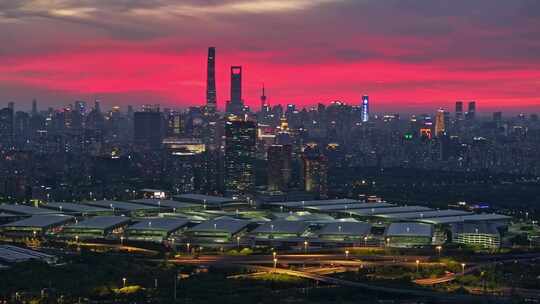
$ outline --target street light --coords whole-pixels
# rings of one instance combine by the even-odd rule
[[[308,248],[308,241],[306,241],[308,240],[304,241],[304,249],[306,254],[307,254]]]
[[[79,241],[79,236],[77,235],[76,234],[75,239],[76,243],[80,242]]]
[[[465,275],[465,270],[466,264],[465,263],[461,263],[462,269],[462,275]]]
[[[420,261],[418,260],[416,260],[416,270],[417,274],[419,271],[419,267]]]
[[[367,241],[368,237],[366,236],[365,235],[363,239],[364,241],[364,247],[367,247]]]
[[[186,249],[188,255],[190,252],[190,245],[192,245],[188,242],[187,244],[186,242]]]
[[[350,258],[349,257],[349,250],[346,250],[345,253],[346,259]]]
[[[273,259],[274,265],[274,271],[277,267],[277,263],[278,259],[276,258]]]
[[[442,246],[438,245],[440,246],[436,246],[436,250],[437,250],[439,258],[441,256]]]
[[[123,278],[122,279],[124,289],[126,287],[126,283],[127,279],[125,277]]]
[[[274,251],[272,254],[274,259],[276,259],[277,253]]]
[[[124,240],[124,236],[120,236],[121,247],[122,245],[123,247]]]
[[[236,238],[237,242],[237,246],[239,250],[240,248],[240,236],[237,236]]]

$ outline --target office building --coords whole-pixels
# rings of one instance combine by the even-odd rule
[[[255,123],[251,121],[235,120],[230,120],[226,122],[225,131],[225,190],[229,193],[241,193],[252,189],[254,185],[254,165],[256,150],[256,127]]]
[[[134,139],[136,143],[142,145],[151,146],[155,148],[159,148],[161,144],[163,135],[162,132],[162,117],[160,112],[158,108],[145,107],[142,112],[135,112],[134,117]]]
[[[304,190],[307,192],[313,193],[318,198],[327,198],[328,183],[327,182],[328,166],[326,157],[322,154],[316,144],[309,144],[304,150],[302,157],[303,162]]]
[[[14,114],[13,109],[9,108],[4,108],[0,110],[0,145],[5,147],[11,145],[13,141],[14,131]]]
[[[292,147],[289,145],[273,145],[268,148],[268,191],[287,191],[288,185],[290,181],[291,175],[292,151]]]
[[[463,120],[464,116],[463,102],[461,101],[457,101],[455,105],[455,116],[456,120]]]
[[[474,101],[470,101],[468,104],[468,110],[466,116],[467,120],[474,120],[476,117],[476,102]]]
[[[180,112],[176,111],[172,111],[167,114],[167,128],[166,133],[167,137],[174,137],[178,138],[182,135],[184,130],[183,125],[182,116]]]
[[[500,112],[494,112],[493,115],[493,121],[496,122],[501,122],[502,120],[502,112],[498,111]]]

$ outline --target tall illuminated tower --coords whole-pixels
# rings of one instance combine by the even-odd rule
[[[216,86],[215,71],[215,47],[209,47],[208,50],[207,73],[207,80],[206,103],[206,109],[208,114],[213,114],[216,112],[217,108]]]
[[[361,121],[364,122],[368,122],[369,120],[369,99],[368,95],[364,95],[362,96],[361,111]]]
[[[439,109],[436,114],[435,123],[435,134],[437,137],[440,136],[445,133],[446,129],[445,115],[445,111],[443,109]]]
[[[227,112],[233,114],[238,115],[243,112],[244,108],[242,97],[242,66],[232,66],[230,71],[231,77],[231,85],[230,100],[227,105]]]
[[[260,98],[261,102],[261,111],[266,112],[269,107],[267,103],[267,97],[265,93],[265,88],[263,83],[262,90],[262,94]]]

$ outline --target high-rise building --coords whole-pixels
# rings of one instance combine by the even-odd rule
[[[435,136],[440,136],[444,134],[446,130],[445,112],[443,109],[439,109],[436,114],[435,123]]]
[[[225,179],[225,191],[228,193],[243,193],[250,190],[254,187],[254,163],[256,155],[256,140],[257,130],[256,125],[253,121],[235,120],[228,120],[225,126],[225,157],[224,161]]]
[[[231,101],[234,102],[242,102],[242,67],[240,66],[234,66],[232,67],[231,68]]]
[[[87,103],[84,101],[82,101],[78,100],[80,101],[75,101],[74,108],[75,112],[76,112],[83,116],[86,116],[87,114],[88,109],[87,108]],[[98,106],[99,108],[99,105]]]
[[[164,146],[166,153],[164,169],[163,173],[165,178],[171,186],[174,194],[189,193],[206,189],[206,170],[207,172],[205,157],[206,145],[197,139],[176,138],[167,138],[163,140]]]
[[[97,113],[101,114],[101,103],[99,99],[97,99],[95,100],[94,111]]]
[[[493,115],[493,121],[497,122],[501,122],[502,120],[502,112],[498,111],[500,112],[494,112]]]
[[[364,95],[362,96],[361,111],[361,121],[364,122],[368,122],[369,120],[369,99],[368,95]]]
[[[182,135],[183,131],[183,125],[182,116],[180,112],[176,111],[172,111],[167,114],[167,126],[166,135],[169,137],[179,137]]]
[[[273,145],[268,148],[268,191],[287,191],[287,190],[291,177],[292,149],[291,145]]]
[[[0,145],[5,147],[11,145],[13,141],[14,129],[14,113],[12,108],[8,107],[0,110]]]
[[[134,112],[134,139],[137,144],[151,146],[157,148],[161,145],[162,138],[163,134],[162,129],[162,117],[159,108],[152,110],[149,109],[151,108],[145,107],[142,112]]]
[[[304,190],[311,193],[320,198],[327,198],[327,186],[328,184],[327,180],[328,168],[327,159],[321,152],[316,144],[309,144],[304,150],[302,158],[303,162]]]
[[[476,102],[474,101],[470,101],[468,104],[468,110],[466,116],[467,119],[470,120],[474,120],[476,117]]]
[[[34,99],[32,101],[32,110],[31,115],[34,116],[38,114],[37,101],[38,100]]]
[[[239,115],[244,112],[244,106],[242,98],[242,66],[232,66],[230,71],[231,77],[231,86],[230,99],[227,104],[227,112],[232,114]]]
[[[214,114],[217,109],[217,96],[216,89],[215,66],[215,47],[209,47],[208,50],[207,73],[207,77],[206,106],[206,110],[208,114]]]
[[[463,118],[463,112],[464,114],[463,107],[463,102],[461,101],[457,101],[455,105],[455,116],[456,120],[462,120]]]

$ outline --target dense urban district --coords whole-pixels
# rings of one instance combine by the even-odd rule
[[[216,48],[208,48],[206,105],[179,110],[148,104],[136,110],[132,107],[103,109],[99,99],[91,106],[85,101],[78,101],[59,109],[40,109],[35,99],[29,112],[17,110],[14,101],[0,111],[0,303],[276,303],[516,303],[540,301],[540,155],[540,122],[536,113],[506,114],[481,112],[481,101],[457,101],[453,110],[439,108],[424,114],[372,113],[370,96],[359,94],[359,102],[332,101],[301,109],[292,104],[283,107],[279,100],[272,105],[263,85],[258,111],[247,107],[242,94],[242,66],[230,67],[230,97],[223,112],[218,109],[215,72]]]

